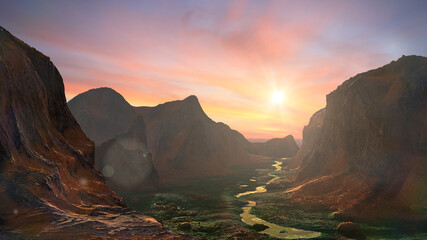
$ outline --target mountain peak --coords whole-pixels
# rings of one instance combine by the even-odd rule
[[[393,61],[381,67],[358,74],[345,81],[333,91],[327,95],[327,102],[329,102],[331,98],[341,94],[346,95],[347,93],[358,94],[359,96],[368,97],[375,96],[377,97],[383,94],[377,91],[366,91],[362,89],[376,88],[385,91],[389,88],[384,86],[390,86],[395,82],[412,82],[413,85],[416,81],[411,78],[417,77],[413,74],[420,71],[425,68],[427,61],[427,57],[413,55],[409,56],[402,55],[399,59]],[[409,76],[404,78],[393,76]],[[374,97],[370,98],[373,99],[377,99]]]
[[[195,95],[190,95],[180,102],[185,106],[185,108],[189,109],[198,110],[195,112],[200,112],[200,111],[204,113],[204,112],[198,99]]]
[[[86,133],[97,145],[119,134],[126,132],[135,114],[133,107],[129,104],[121,94],[110,88],[103,87],[90,90],[80,94],[75,97],[68,102],[68,106],[75,117],[80,123],[81,126]],[[81,122],[82,119],[91,119],[91,121]],[[95,131],[91,126],[96,126],[99,131]],[[112,118],[105,116],[113,116]]]
[[[94,88],[87,91],[86,93],[95,94],[103,94],[118,95],[122,97],[123,97],[122,95],[115,90],[111,88],[107,87],[100,87],[98,88]]]
[[[189,96],[183,100],[182,101],[182,109],[188,113],[192,112],[192,113],[197,115],[200,116],[204,116],[208,118],[209,118],[204,111],[198,99],[195,95],[191,95]]]
[[[182,101],[186,102],[200,104],[198,99],[195,95],[191,95],[187,97]]]
[[[417,68],[421,66],[424,66],[427,60],[427,58],[423,56],[412,55],[408,56],[402,55],[400,58],[395,61],[393,61],[389,64],[384,66],[385,67],[401,67],[405,69],[407,70],[405,71],[412,71]]]
[[[408,60],[415,59],[421,59],[426,57],[415,55],[407,55],[409,56],[405,55],[403,55],[396,61],[402,60],[406,60],[404,59]]]
[[[91,89],[76,96],[69,101],[71,105],[75,102],[82,101],[78,99],[81,99],[88,98],[93,100],[97,102],[108,102],[112,101],[127,105],[129,105],[129,104],[122,95],[113,89],[112,88],[104,87],[99,87],[101,88],[97,88]]]

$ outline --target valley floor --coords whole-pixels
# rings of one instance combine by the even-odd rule
[[[154,192],[121,194],[129,207],[160,220],[165,226],[175,232],[198,236],[209,240],[220,239],[290,239],[310,237],[317,239],[347,239],[336,233],[336,227],[342,220],[332,219],[332,213],[326,210],[297,206],[287,203],[283,189],[289,182],[290,176],[295,172],[273,166],[277,162],[274,161],[257,169],[239,169],[234,175],[183,181]],[[427,233],[411,234],[402,232],[391,226],[386,226],[379,224],[368,225],[359,223],[362,229],[363,235],[355,236],[359,239],[427,239]],[[251,226],[254,222],[245,221],[250,225],[243,222],[241,216],[245,209],[245,213],[262,219],[261,223],[281,230],[279,234],[266,234],[276,231],[261,231]],[[254,194],[246,194],[235,196],[240,193],[260,190],[260,186],[267,185],[267,191],[260,191]],[[294,229],[306,234],[295,235],[283,234]],[[256,202],[256,206],[248,207],[248,201]],[[273,175],[280,176],[272,183]],[[287,160],[280,159],[285,166]]]

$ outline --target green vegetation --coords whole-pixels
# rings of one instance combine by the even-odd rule
[[[253,191],[257,187],[265,184],[273,178],[267,174],[273,173],[272,162],[257,169],[241,169],[232,175],[216,177],[185,180],[154,192],[139,193],[137,192],[122,194],[128,206],[147,215],[152,216],[159,220],[168,228],[175,232],[202,237],[209,240],[220,239],[263,239],[267,240],[276,239],[259,232],[260,228],[250,226],[242,222],[240,215],[243,211],[242,207],[246,206],[248,200],[256,202],[256,206],[251,209],[250,213],[268,222],[285,227],[322,232],[320,239],[338,239],[336,232],[337,225],[344,220],[333,219],[332,212],[324,209],[309,208],[288,203],[286,194],[282,191],[290,184],[290,178],[295,172],[284,170],[274,172],[277,176],[284,176],[272,184],[267,186],[268,192],[253,194],[236,198],[235,195],[246,191]],[[399,238],[414,239],[427,239],[427,233],[410,234],[400,232],[391,226],[387,227],[383,224],[369,224],[358,223],[362,229],[363,235],[370,239],[395,239]]]
[[[288,170],[282,170],[275,175],[284,176],[275,182],[272,186],[267,186],[268,191],[266,193],[256,194],[248,196],[249,200],[257,202],[257,205],[251,209],[250,213],[264,220],[281,226],[314,231],[323,233],[321,238],[328,239],[337,239],[336,229],[339,223],[343,221],[347,221],[350,219],[340,219],[334,218],[332,212],[325,209],[320,209],[315,207],[303,206],[292,204],[286,200],[287,196],[284,192],[284,188],[289,185],[290,177],[296,173]],[[383,222],[373,223],[362,223],[358,222],[362,230],[363,237],[369,239],[427,239],[427,234],[419,231],[424,227],[415,225],[412,223],[406,225],[413,229],[408,229],[400,223]]]
[[[264,181],[269,180],[264,175],[272,170],[243,169],[233,175],[187,180],[174,184],[167,188],[161,189],[155,192],[149,192],[142,194],[137,192],[122,194],[128,206],[147,215],[152,216],[159,220],[168,228],[176,232],[193,235],[209,239],[273,239],[265,235],[258,233],[249,226],[242,222],[239,215],[242,213],[242,207],[248,203],[243,199],[237,199],[234,195],[241,192],[254,189],[259,185],[258,178],[256,182],[249,181],[252,177],[257,176]],[[268,168],[271,164],[269,163],[262,167]],[[248,185],[246,186],[241,188],[240,185]]]

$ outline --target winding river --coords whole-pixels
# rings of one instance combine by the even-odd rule
[[[262,224],[268,226],[266,230],[259,232],[281,239],[293,239],[310,238],[314,238],[318,237],[322,234],[318,232],[304,230],[293,228],[287,227],[283,227],[273,223],[271,223],[259,218],[254,215],[250,213],[251,208],[257,205],[255,201],[248,201],[248,204],[242,208],[244,213],[240,214],[243,222],[249,225]],[[266,185],[270,184],[280,178],[280,177],[274,174],[270,173],[267,175],[273,178],[264,185],[256,187],[255,191],[248,191],[235,195],[236,198],[238,198],[252,194],[259,193],[267,192]],[[271,165],[275,168],[275,172],[279,171],[283,168],[281,167],[282,161],[275,161],[275,164]]]

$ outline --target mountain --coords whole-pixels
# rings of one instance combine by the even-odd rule
[[[237,131],[231,129],[223,123],[217,123],[211,120],[204,112],[198,100],[195,96],[190,96],[183,100],[164,103],[152,108],[145,107],[136,109],[144,118],[147,125],[148,144],[150,152],[152,152],[155,165],[162,177],[177,178],[207,176],[218,175],[230,173],[231,166],[252,164],[261,159],[248,153],[243,146],[249,142]]]
[[[134,109],[120,94],[109,88],[99,88],[97,89],[89,90],[84,94],[80,94],[67,103],[70,109],[84,131],[97,145],[106,141],[118,135],[128,131],[136,116]]]
[[[152,238],[169,239],[186,239],[164,229],[161,224],[151,217],[144,216],[126,208],[122,200],[104,184],[104,179],[94,165],[94,144],[83,132],[67,107],[62,79],[58,71],[49,58],[10,34],[10,33],[0,26],[0,130],[1,134],[0,147],[0,238],[5,239],[103,239],[107,238],[148,239]]]
[[[269,140],[265,142],[257,142],[251,143],[251,148],[252,152],[259,155],[280,158],[291,157],[293,156],[298,152],[299,148],[294,139],[292,135],[289,135],[283,138],[274,138]]]
[[[142,116],[139,116],[134,109],[122,96],[112,89],[108,88],[100,88],[87,91],[85,94],[79,94],[67,103],[70,109],[82,128],[95,143],[96,147],[95,164],[107,178],[107,185],[116,191],[139,190],[145,190],[155,188],[159,182],[159,177],[158,172],[152,161],[152,155],[149,151],[147,143],[146,125]]]
[[[318,111],[311,117],[308,125],[304,127],[303,132],[303,139],[302,146],[293,158],[287,163],[287,168],[298,168],[301,164],[301,163],[304,158],[315,146],[316,142],[319,137],[320,132],[324,120],[325,112],[325,108]]]
[[[320,205],[333,209],[346,216],[362,219],[395,218],[411,220],[426,219],[427,183],[427,58],[416,56],[405,56],[380,68],[356,75],[348,80],[327,96],[327,106],[312,117],[308,126],[304,130],[303,146],[292,162],[296,164],[300,162],[295,188],[288,190],[295,202]]]
[[[113,139],[127,132],[135,132],[135,128],[145,126],[146,139],[142,137],[133,138],[146,141],[146,154],[152,153],[153,172],[156,171],[161,182],[168,183],[178,179],[221,175],[231,173],[234,166],[245,166],[262,162],[267,158],[252,153],[250,144],[241,134],[222,123],[215,122],[208,117],[203,110],[196,96],[190,96],[184,99],[165,103],[154,107],[134,107],[130,113],[123,121],[119,119],[109,119],[112,114],[120,109],[128,109],[129,105],[120,94],[111,89],[103,88],[90,90],[75,97],[69,103],[70,109],[89,137],[94,139],[97,146],[97,152],[105,152],[108,148],[98,151],[107,139]],[[119,131],[105,135],[101,139],[99,131],[107,131],[110,127]],[[97,154],[97,162],[105,162],[105,157]],[[114,126],[103,126],[103,121],[99,119],[104,119],[109,124],[118,123]],[[115,156],[110,158],[120,162],[123,157]],[[99,99],[96,104],[91,104],[92,98]],[[104,166],[97,165],[101,170]],[[151,176],[150,181],[155,182]],[[111,105],[111,101],[116,102]],[[95,97],[99,95],[104,97]]]
[[[159,183],[159,176],[156,168],[153,166],[152,155],[148,150],[147,145],[146,127],[143,118],[139,116],[135,118],[133,124],[129,126],[129,131],[123,134],[116,136],[96,147],[96,156],[95,161],[97,166],[107,178],[107,185],[111,187],[117,192],[132,190],[144,190],[156,188]]]

